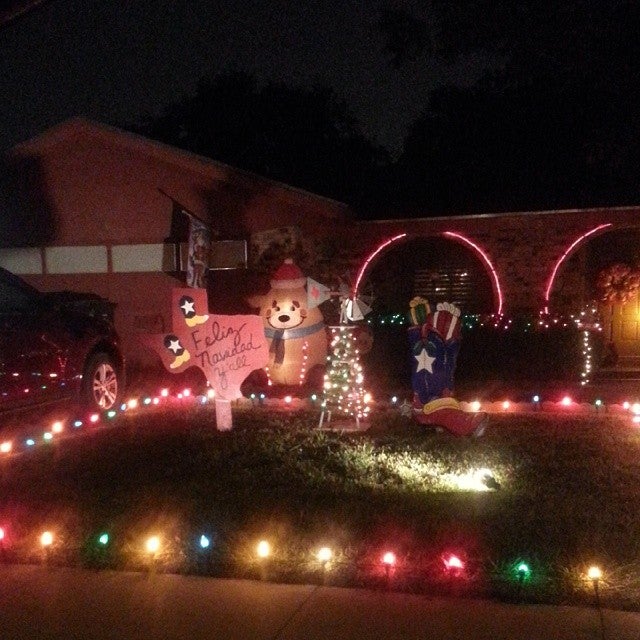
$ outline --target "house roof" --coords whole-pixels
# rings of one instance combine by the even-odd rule
[[[209,158],[176,148],[140,135],[82,117],[75,117],[62,122],[34,137],[16,145],[8,152],[7,156],[22,157],[37,156],[61,144],[69,144],[77,137],[90,137],[108,144],[119,146],[132,152],[160,160],[211,179],[246,188],[270,189],[278,191],[280,196],[294,201],[312,200],[322,204],[329,217],[344,216],[350,208],[344,203],[248,172]]]
[[[480,219],[542,216],[553,215],[551,216],[566,215],[583,216],[587,214],[597,214],[601,213],[614,214],[618,213],[627,214],[629,213],[636,214],[640,213],[640,205],[625,205],[623,206],[610,206],[563,209],[547,210],[523,210],[469,214],[448,215],[421,217],[393,217],[381,219],[367,220],[366,224],[374,224],[385,225],[391,223],[413,223],[443,221]]]

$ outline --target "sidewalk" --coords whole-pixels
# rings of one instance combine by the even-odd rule
[[[147,640],[488,640],[637,640],[640,636],[640,614],[605,610],[603,636],[597,610],[588,608],[518,605],[474,600],[433,598],[380,591],[346,589],[308,585],[278,585],[261,582],[119,572],[95,572],[24,565],[2,565],[0,569],[0,637],[4,640]]]

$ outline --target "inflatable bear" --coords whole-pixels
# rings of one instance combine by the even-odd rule
[[[265,334],[269,344],[269,365],[265,368],[270,384],[284,386],[305,384],[309,373],[314,367],[325,366],[327,353],[327,336],[323,317],[318,307],[309,308],[307,304],[306,277],[291,259],[287,259],[274,273],[270,281],[271,290],[263,296],[253,296],[249,302],[259,308],[259,314],[263,319]]]

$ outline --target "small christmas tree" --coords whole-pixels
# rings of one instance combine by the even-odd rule
[[[327,367],[324,380],[324,392],[323,409],[320,421],[321,426],[326,411],[330,420],[332,411],[354,418],[357,426],[367,416],[370,410],[368,404],[369,397],[364,388],[364,376],[356,337],[357,327],[353,325],[342,324],[330,327],[330,343]]]

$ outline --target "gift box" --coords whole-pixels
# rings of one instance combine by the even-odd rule
[[[453,314],[445,310],[437,310],[429,319],[427,324],[429,329],[434,331],[440,335],[446,342],[459,340],[461,333],[461,326],[460,317]]]
[[[425,323],[429,314],[431,313],[431,308],[427,300],[419,296],[415,296],[410,302],[409,307],[408,319],[411,324],[419,326]]]

